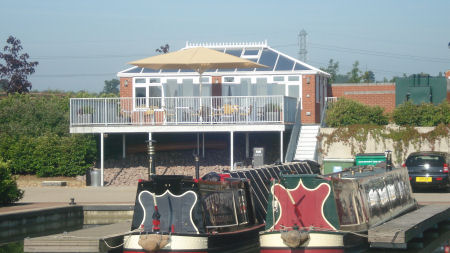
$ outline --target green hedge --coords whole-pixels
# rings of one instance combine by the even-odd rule
[[[92,166],[96,156],[96,144],[93,135],[74,135],[69,133],[69,98],[68,94],[46,95],[20,95],[16,94],[0,99],[0,153],[6,159],[10,161],[10,169],[15,174],[36,174],[40,176],[72,176],[84,174],[87,169]]]
[[[398,106],[393,112],[392,117],[395,124],[403,126],[436,126],[440,124],[450,124],[450,103],[444,102],[436,106],[430,103],[423,103],[419,105],[416,105],[408,101]]]
[[[18,190],[17,184],[11,173],[9,169],[9,164],[0,158],[0,206],[6,205],[15,202],[19,200],[23,197],[23,191],[19,189]]]
[[[326,118],[326,124],[330,127],[337,127],[358,124],[365,124],[386,125],[389,121],[388,117],[384,113],[384,109],[378,106],[373,107],[364,105],[356,101],[349,99],[341,98],[336,103],[332,103],[327,111]]]

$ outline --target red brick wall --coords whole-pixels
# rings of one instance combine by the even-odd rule
[[[121,77],[120,80],[120,97],[123,98],[132,98],[133,94],[133,87],[132,78],[130,77]],[[132,111],[132,105],[131,100],[127,101],[121,101],[123,110]],[[127,86],[125,86],[126,82],[127,80]]]
[[[316,116],[316,96],[315,92],[316,90],[315,86],[316,84],[316,80],[315,75],[303,75],[302,80],[302,103],[303,107],[301,116],[302,122],[303,123],[311,124],[320,121],[320,117],[317,121]]]
[[[395,108],[395,83],[372,83],[370,84],[362,83],[350,84],[334,84],[328,85],[328,97],[343,97],[355,100],[360,102],[366,105],[374,106],[378,105],[385,109],[386,112],[392,112]]]

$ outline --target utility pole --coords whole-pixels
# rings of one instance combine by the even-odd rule
[[[303,28],[298,35],[299,51],[299,60],[306,62],[307,58],[306,42],[306,38],[307,34],[305,30]]]

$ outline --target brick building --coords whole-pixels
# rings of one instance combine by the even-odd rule
[[[395,83],[339,83],[337,84],[332,84],[328,86],[328,96],[333,97],[343,97],[355,100],[367,105],[375,106],[377,105],[383,108],[388,112],[392,112],[395,108],[396,105],[395,100]]]

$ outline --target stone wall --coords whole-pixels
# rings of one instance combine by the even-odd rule
[[[357,153],[382,153],[387,150],[395,151],[394,144],[391,140],[380,140],[378,143],[373,137],[369,136],[365,144],[355,144],[355,149],[352,154],[352,145],[341,142],[334,143],[327,147],[325,145],[326,137],[323,138],[319,145],[319,147],[322,152],[319,156],[319,163],[325,159],[334,159],[338,158],[347,159],[353,159]],[[404,149],[400,157],[393,152],[393,161],[397,166],[402,164],[409,153],[420,151],[428,151],[432,150],[437,151],[450,152],[450,136],[439,140],[434,143],[428,143],[427,141],[416,144],[410,143],[409,146]],[[435,127],[416,127],[420,134],[432,131]],[[320,134],[331,134],[336,128],[320,128]],[[357,147],[366,147],[362,151]],[[388,126],[394,128],[398,128],[398,126]]]

